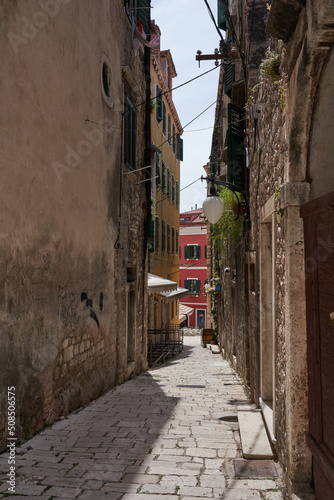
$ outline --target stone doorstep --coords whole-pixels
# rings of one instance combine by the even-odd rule
[[[260,459],[274,458],[274,457],[270,443],[262,416],[262,412],[259,410],[248,410],[246,411],[238,411],[238,418],[242,449],[243,455],[245,458]]]
[[[212,354],[220,354],[220,349],[218,345],[211,345],[211,350]]]

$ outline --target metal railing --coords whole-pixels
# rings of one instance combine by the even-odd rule
[[[183,328],[181,328],[177,325],[167,325],[162,329],[150,329],[147,331],[148,339],[148,362],[150,368],[161,362],[162,364],[167,359],[182,351],[183,349]]]

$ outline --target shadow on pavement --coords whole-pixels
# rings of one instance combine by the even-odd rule
[[[19,454],[16,463],[16,494],[42,496],[47,499],[60,496],[68,498],[92,499],[99,498],[98,494],[104,494],[109,499],[119,499],[126,493],[135,493],[138,488],[134,475],[143,474],[148,467],[148,462],[153,446],[157,446],[160,434],[168,434],[169,427],[167,424],[178,402],[178,397],[168,397],[150,374],[146,372],[115,388],[91,403],[85,408],[56,423],[50,428],[46,429],[16,450]],[[0,457],[0,492],[5,492],[8,469],[8,454],[4,453]],[[187,356],[192,348],[186,348],[184,353],[179,356]]]

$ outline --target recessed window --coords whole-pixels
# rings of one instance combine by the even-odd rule
[[[185,246],[185,258],[188,259],[199,259],[200,257],[200,246],[196,245],[189,245]]]
[[[185,281],[185,288],[189,290],[191,296],[192,295],[196,295],[196,296],[200,295],[201,290],[200,285],[200,280],[194,279],[188,279],[186,280]]]
[[[106,55],[104,53],[101,59],[101,77],[102,93],[105,100],[109,106],[113,106],[113,101],[112,78],[112,74],[110,62]]]

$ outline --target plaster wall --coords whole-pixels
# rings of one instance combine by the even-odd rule
[[[128,65],[139,89],[144,89],[143,55],[131,48],[131,26],[123,9],[123,2],[100,1],[98,9],[93,0],[41,2],[33,1],[1,2],[0,14],[3,21],[0,36],[3,56],[0,72],[0,104],[2,119],[0,153],[2,171],[0,232],[1,256],[0,268],[1,386],[15,386],[17,395],[17,437],[34,432],[50,421],[82,405],[129,376],[126,354],[126,296],[127,266],[134,267],[137,302],[134,372],[142,370],[145,365],[144,325],[145,267],[143,209],[146,193],[129,176],[123,185],[120,248],[116,250],[120,198],[121,138],[124,80],[123,65]],[[106,57],[110,62],[110,100],[103,94],[102,65]],[[137,157],[139,164],[143,156],[144,134],[137,137]],[[139,103],[146,95],[140,90],[132,97]],[[138,130],[144,130],[143,117],[138,113]],[[6,424],[2,413],[1,423]]]

